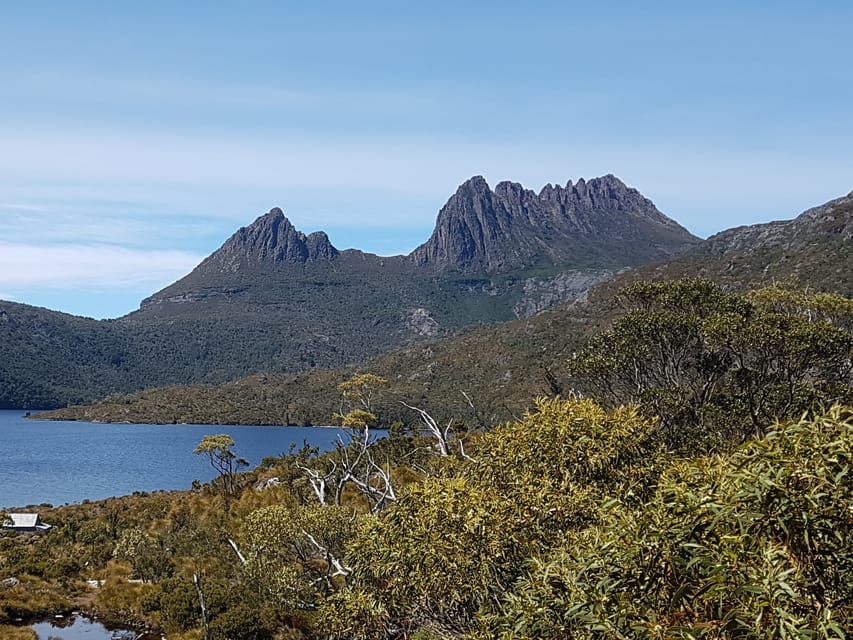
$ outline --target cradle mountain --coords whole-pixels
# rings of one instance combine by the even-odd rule
[[[620,285],[632,279],[706,275],[736,288],[782,279],[849,294],[851,197],[841,198],[805,213],[795,220],[730,230],[703,242],[657,210],[652,202],[611,175],[561,186],[546,185],[538,194],[506,181],[491,189],[480,176],[464,182],[441,210],[431,237],[409,255],[382,257],[352,249],[337,250],[322,231],[305,236],[276,208],[237,232],[187,276],[143,301],[139,310],[115,321],[95,321],[9,303],[0,303],[2,407],[48,407],[88,401],[112,393],[172,385],[221,383],[264,372],[250,380],[289,380],[287,388],[307,405],[292,414],[299,421],[315,418],[312,384],[333,388],[343,374],[323,371],[370,360],[388,377],[413,377],[415,399],[466,378],[476,390],[507,389],[505,377],[517,381],[529,375],[530,384],[517,385],[526,401],[549,383],[549,373],[592,328],[607,320],[606,301]],[[466,358],[478,370],[461,373]],[[458,338],[447,337],[468,327]],[[581,304],[591,295],[595,304]]]
[[[0,407],[50,407],[91,400],[109,393],[173,384],[222,382],[259,371],[281,372],[333,367],[360,361],[413,341],[450,334],[466,326],[512,320],[585,295],[590,286],[623,269],[678,255],[700,242],[636,191],[610,175],[560,186],[546,186],[538,194],[515,183],[501,182],[493,191],[479,175],[462,184],[439,212],[433,236],[408,256],[379,256],[353,249],[337,250],[322,231],[306,235],[295,229],[280,209],[274,209],[240,230],[185,277],[142,301],[139,310],[117,320],[95,321],[6,302],[0,303],[0,381]]]

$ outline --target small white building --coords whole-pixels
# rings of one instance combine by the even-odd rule
[[[39,532],[43,533],[49,531],[53,525],[46,524],[41,521],[37,513],[10,513],[7,518],[3,523],[2,528],[22,532]]]

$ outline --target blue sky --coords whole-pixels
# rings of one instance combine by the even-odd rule
[[[141,299],[185,274],[236,230],[276,205],[304,232],[324,229],[338,248],[355,247],[382,254],[406,253],[429,237],[438,210],[463,180],[480,173],[493,185],[506,178],[534,188],[613,172],[695,233],[704,236],[731,226],[788,217],[853,189],[853,41],[849,36],[853,5],[848,2],[610,2],[606,3],[400,2],[77,2],[7,3],[0,19],[0,297],[92,317],[115,317],[135,309]]]

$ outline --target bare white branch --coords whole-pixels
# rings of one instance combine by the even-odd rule
[[[345,576],[350,575],[351,571],[350,567],[345,567],[329,550],[318,542],[313,536],[303,529],[301,531],[306,537],[326,559],[330,566],[334,567],[335,571],[329,574],[329,579],[338,575]]]
[[[332,460],[332,468],[328,472],[324,473],[312,468],[301,465],[296,463],[297,468],[303,471],[308,475],[308,479],[321,505],[326,505],[326,495],[327,483],[331,481],[334,477],[338,466]]]
[[[442,429],[428,412],[421,408],[410,405],[405,402],[401,401],[404,406],[416,412],[420,415],[422,421],[432,435],[436,438],[440,454],[443,458],[449,456],[448,436],[451,424],[450,422],[446,427]]]
[[[236,543],[233,539],[229,538],[227,540],[229,544],[232,548],[236,554],[242,565],[247,565],[247,560],[240,551]]]
[[[464,449],[464,443],[462,439],[459,439],[458,442],[459,446],[460,454],[463,458],[475,463],[477,463],[477,460],[467,454]]]

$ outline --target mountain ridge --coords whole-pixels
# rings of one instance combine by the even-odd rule
[[[577,301],[551,307],[531,317],[483,327],[468,328],[451,337],[407,345],[355,366],[338,369],[281,374],[257,374],[218,386],[149,390],[51,414],[52,419],[171,422],[310,424],[321,422],[339,403],[338,384],[357,372],[369,372],[387,377],[392,387],[376,406],[384,421],[411,421],[417,417],[405,412],[399,400],[427,408],[437,421],[463,420],[471,424],[491,424],[524,414],[534,397],[564,392],[567,363],[586,338],[607,326],[619,309],[616,293],[635,280],[706,276],[735,291],[778,283],[853,296],[853,235],[853,193],[804,211],[794,219],[734,228],[717,235],[714,246],[703,242],[693,253],[662,264],[639,266],[591,288],[589,302]],[[796,240],[800,253],[786,257],[778,247]]]
[[[628,261],[644,262],[672,255],[674,245],[691,245],[700,241],[676,222],[660,212],[652,202],[611,174],[587,181],[582,178],[574,186],[571,180],[563,187],[547,184],[537,193],[511,181],[501,181],[492,191],[483,176],[475,176],[460,185],[439,212],[434,230],[429,240],[415,249],[409,256],[417,264],[450,271],[478,271],[490,273],[542,264],[571,263],[574,253],[594,251],[599,257],[603,254],[595,236],[605,236],[612,243],[611,252],[629,250]],[[624,243],[652,235],[652,230],[642,228],[642,224],[655,226],[660,245],[651,252]],[[549,234],[560,242],[542,242],[542,234]]]
[[[416,282],[415,290],[434,289],[435,277],[459,278],[459,287],[481,289],[494,298],[494,276],[538,270],[540,280],[521,285],[504,307],[512,311],[540,310],[577,294],[580,281],[599,280],[602,269],[610,272],[683,253],[701,241],[656,208],[652,202],[611,174],[563,187],[547,185],[538,194],[510,181],[502,181],[493,192],[482,176],[475,176],[462,183],[439,212],[431,238],[407,255],[379,256],[357,249],[337,250],[323,231],[307,235],[296,229],[279,208],[274,208],[233,234],[224,244],[184,277],[143,300],[138,311],[126,316],[136,320],[148,314],[164,316],[175,311],[174,304],[263,299],[268,304],[281,298],[283,292],[301,279],[338,281],[341,272],[366,275],[379,274],[394,281],[376,284],[392,289],[397,297],[409,282]],[[408,307],[422,315],[421,309],[430,309],[436,291],[406,296]],[[593,275],[565,280],[559,272],[583,272],[593,270]],[[542,271],[546,279],[559,293],[543,292]],[[276,280],[279,285],[274,289],[263,285],[262,280]],[[511,318],[503,311],[490,320]],[[444,326],[455,329],[465,324],[450,322]],[[538,300],[525,299],[537,291]]]
[[[498,273],[469,271],[455,263],[449,268],[419,266],[413,256],[382,257],[352,249],[337,251],[322,232],[306,235],[296,230],[276,208],[240,230],[188,275],[145,300],[139,311],[114,321],[79,321],[5,303],[0,305],[6,316],[0,322],[0,406],[32,408],[87,401],[112,393],[173,384],[216,384],[261,371],[282,373],[326,369],[363,362],[399,347],[416,349],[420,342],[449,336],[466,327],[526,318],[569,302],[576,313],[591,291],[597,299],[631,278],[663,278],[705,274],[734,288],[769,281],[780,275],[814,288],[852,289],[848,207],[843,198],[812,209],[824,211],[802,216],[792,236],[801,255],[772,246],[754,251],[732,247],[714,254],[709,243],[690,238],[672,251],[675,257],[652,264],[604,263],[594,255],[584,264],[571,250],[561,255],[574,262],[558,264],[537,262],[526,246],[510,258],[530,267]],[[505,197],[519,202],[542,197],[558,200],[556,187],[546,185],[538,194],[506,181],[492,191],[484,181],[478,187],[483,198]],[[621,215],[611,206],[607,215]]]

